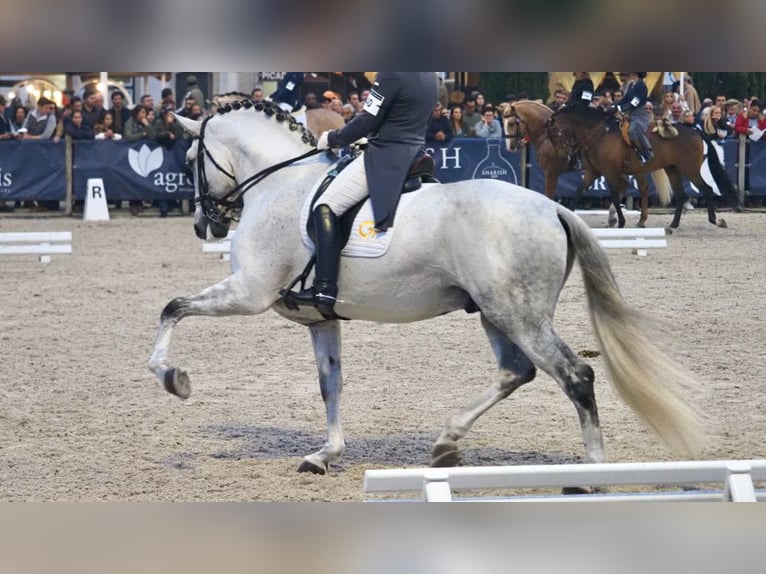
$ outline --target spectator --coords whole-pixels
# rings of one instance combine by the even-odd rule
[[[730,137],[736,137],[735,126],[737,118],[741,114],[740,103],[737,99],[731,99],[725,100],[724,104],[725,110],[725,120]]]
[[[113,121],[112,132],[118,134],[123,134],[125,125],[130,117],[130,110],[124,106],[124,98],[122,93],[118,91],[112,92],[111,99],[112,105],[111,112]],[[104,119],[103,117],[101,123],[103,123]]]
[[[555,112],[559,110],[563,105],[565,105],[568,99],[568,95],[566,91],[562,89],[558,89],[554,92],[554,96],[552,101],[549,105],[550,109]]]
[[[190,112],[189,119],[196,120],[201,120],[203,113],[202,108],[198,103],[194,103],[191,108]]]
[[[6,112],[7,102],[6,98],[0,93],[0,140],[9,140],[13,138],[11,127],[11,122],[6,116]]]
[[[623,97],[623,91],[621,90],[614,90],[612,93],[612,98],[613,102],[617,102],[621,100]]]
[[[738,115],[735,122],[734,131],[739,135],[746,135],[751,138],[755,130],[761,131],[766,130],[766,120],[760,116],[761,108],[759,101],[756,99],[750,100],[750,105],[746,112]],[[758,140],[763,140],[763,133]]]
[[[251,100],[254,102],[260,102],[264,100],[264,94],[263,89],[259,86],[255,86],[257,87],[254,87],[251,93]]]
[[[84,120],[82,111],[74,111],[71,115],[70,120],[65,124],[64,129],[65,134],[75,140],[93,140],[95,136],[93,128],[84,123]]]
[[[124,136],[127,141],[132,142],[144,139],[153,139],[157,136],[154,128],[147,118],[148,109],[144,106],[138,103],[131,112],[131,118],[126,122]],[[129,207],[131,215],[136,216],[143,210],[143,202],[139,200],[129,200]]]
[[[161,94],[161,103],[159,107],[172,106],[175,110],[176,104],[172,88],[167,87],[162,89]]]
[[[342,105],[341,115],[343,116],[345,123],[347,123],[352,120],[355,115],[355,110],[353,105],[349,103]]]
[[[682,111],[681,118],[681,123],[692,127],[696,125],[695,120],[695,113],[688,109]]]
[[[668,118],[671,124],[681,123],[684,110],[681,101],[674,101],[670,107],[670,114]]]
[[[16,138],[23,138],[25,131],[24,125],[28,111],[21,105],[16,105],[12,111],[12,116],[10,121],[11,131]]]
[[[712,106],[704,119],[703,126],[703,133],[713,141],[721,141],[730,135],[720,107],[716,106]]]
[[[44,97],[40,97],[37,102],[37,106],[36,110],[32,110],[26,117],[23,127],[27,130],[23,138],[36,139],[52,139],[56,128],[55,103]]]
[[[91,127],[103,122],[104,109],[98,107],[98,102],[97,91],[94,89],[88,89],[85,94],[83,102],[83,109],[82,107],[84,122]]]
[[[194,106],[195,102],[194,98],[185,98],[183,108],[177,112],[179,116],[190,118],[192,113],[192,107]]]
[[[305,96],[303,103],[307,110],[316,109],[321,108],[317,100],[317,95],[313,92],[308,92]]]
[[[131,113],[131,117],[126,123],[124,136],[127,141],[131,142],[138,141],[142,139],[154,139],[155,132],[153,127],[147,118],[148,109],[144,106],[138,103],[133,109]]]
[[[154,109],[154,103],[153,96],[149,94],[145,94],[141,96],[139,103],[147,109],[147,111],[150,109]]]
[[[475,128],[475,132],[478,137],[487,138],[497,138],[502,137],[502,128],[499,121],[496,119],[494,107],[490,104],[484,106],[481,119]]]
[[[726,112],[727,100],[726,96],[723,94],[717,94],[715,100],[715,105],[721,108],[721,109],[725,116]]]
[[[670,120],[671,114],[671,107],[673,103],[677,101],[677,95],[672,92],[667,92],[663,93],[662,108],[661,112],[663,117]]]
[[[162,141],[168,145],[170,145],[176,141],[186,139],[192,136],[185,131],[176,120],[174,114],[174,106],[169,106],[165,105],[162,110],[161,117],[162,122],[161,131],[157,136],[158,141]]]
[[[691,110],[694,114],[698,114],[702,107],[702,105],[697,91],[693,85],[692,78],[687,74],[684,79],[684,100],[685,100],[687,109]]]
[[[437,102],[432,111],[431,117],[429,121],[426,133],[426,145],[447,145],[453,136],[448,119],[442,114],[443,108],[441,103]]]
[[[474,98],[477,110],[483,110],[485,106],[487,103],[483,94],[479,92],[474,93]]]
[[[98,140],[103,140],[110,139],[116,141],[122,139],[122,135],[114,130],[114,116],[112,111],[107,111],[104,116],[103,122],[94,127],[94,138]]]
[[[476,111],[476,104],[475,99],[469,96],[464,100],[463,119],[464,130],[469,137],[472,137],[476,135],[475,129],[477,124],[481,122],[482,118],[481,114]]]
[[[327,109],[331,109],[331,105],[334,99],[339,99],[338,95],[334,92],[330,90],[326,90],[323,94],[323,100],[321,103],[321,107]]]
[[[608,110],[612,106],[613,100],[611,91],[607,90],[602,90],[596,94],[599,96],[599,107],[604,110]]]
[[[192,97],[198,105],[199,104],[201,109],[205,108],[206,101],[203,93],[199,87],[197,78],[193,75],[186,76],[186,82],[187,92],[184,99]]]
[[[453,105],[450,111],[449,119],[450,129],[452,132],[454,137],[467,137],[469,136],[463,123],[463,111],[461,105]]]
[[[338,98],[334,98],[331,102],[330,105],[330,109],[340,115],[342,115],[342,109],[343,105],[342,101]]]
[[[363,103],[360,99],[359,93],[353,91],[349,93],[348,101],[354,108],[354,113],[357,114],[361,112],[363,108]]]

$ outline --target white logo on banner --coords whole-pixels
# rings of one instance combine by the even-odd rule
[[[162,167],[164,161],[163,150],[159,147],[152,151],[148,146],[144,144],[139,151],[132,149],[129,150],[128,155],[129,163],[134,172],[143,177],[148,177],[151,172]]]

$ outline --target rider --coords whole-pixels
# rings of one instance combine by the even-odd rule
[[[566,103],[566,107],[570,107],[578,109],[586,108],[590,106],[594,95],[594,84],[588,72],[572,72],[575,79],[568,101]],[[569,153],[569,170],[575,170],[582,169],[582,162],[578,151],[574,150]]]
[[[588,72],[572,72],[575,79],[569,98],[566,104],[569,107],[586,107],[590,106],[594,93],[594,84]]]
[[[285,298],[299,305],[313,305],[325,316],[334,318],[341,247],[341,235],[338,218],[353,206],[369,195],[372,203],[376,231],[384,232],[393,224],[394,214],[405,179],[413,161],[424,148],[426,131],[435,104],[438,98],[438,82],[434,72],[378,72],[361,112],[341,129],[323,132],[317,144],[317,149],[342,148],[364,137],[369,137],[366,152],[342,170],[320,198],[312,216],[316,233],[316,268],[313,286],[298,293],[288,292]]]
[[[292,112],[300,107],[301,97],[300,91],[303,83],[304,76],[303,72],[287,72],[279,82],[276,91],[270,95],[271,100],[278,104],[282,109],[288,112]]]
[[[651,118],[645,107],[648,96],[648,89],[643,79],[647,76],[647,72],[629,72],[629,83],[623,98],[615,104],[615,109],[628,115],[630,120],[629,136],[642,164],[649,163],[653,158],[653,151],[647,135]]]

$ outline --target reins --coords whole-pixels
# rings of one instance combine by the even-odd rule
[[[250,189],[272,174],[292,164],[320,153],[321,150],[314,148],[298,156],[279,162],[260,171],[237,184],[236,177],[221,166],[212,155],[204,142],[204,137],[207,125],[213,116],[208,116],[203,120],[198,138],[197,165],[197,170],[199,186],[199,195],[194,202],[201,205],[207,217],[216,223],[228,223],[232,221],[237,221],[237,216],[233,214],[234,210],[240,208],[242,196]],[[205,168],[204,156],[210,160],[217,170],[233,181],[237,185],[220,198],[211,196]],[[215,210],[214,206],[223,208],[219,211]]]

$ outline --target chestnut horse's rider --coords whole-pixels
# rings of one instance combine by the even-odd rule
[[[615,108],[628,116],[630,121],[629,136],[642,164],[648,163],[654,158],[653,150],[647,135],[651,119],[645,105],[648,98],[648,89],[644,81],[647,72],[629,72],[629,83],[623,98],[615,104]]]

